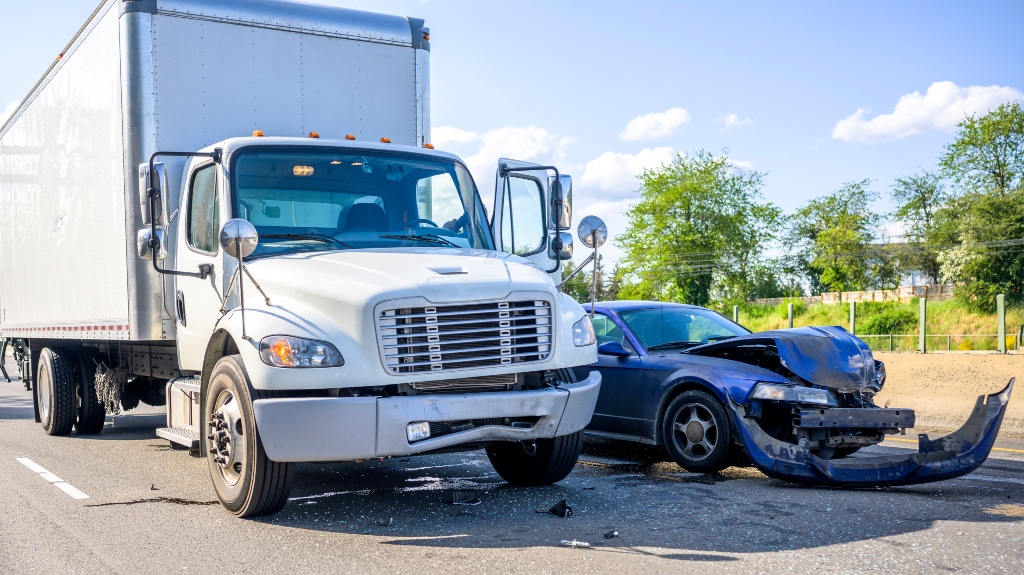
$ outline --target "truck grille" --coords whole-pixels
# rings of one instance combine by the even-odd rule
[[[551,355],[552,304],[545,300],[524,300],[384,309],[377,312],[377,326],[383,361],[389,373],[397,374],[445,371],[543,361]]]
[[[516,374],[502,374],[498,375],[459,379],[452,379],[437,381],[410,383],[410,387],[423,393],[466,393],[488,391],[507,391],[512,389],[516,382]]]

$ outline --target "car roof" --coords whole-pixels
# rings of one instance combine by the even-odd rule
[[[652,309],[665,307],[691,309],[707,309],[700,306],[667,302],[632,300],[616,300],[614,301],[597,301],[595,307],[598,310],[608,310],[616,313],[633,310],[644,309]],[[586,303],[582,306],[589,311],[590,307],[590,303]]]

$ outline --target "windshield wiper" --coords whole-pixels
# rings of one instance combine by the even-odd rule
[[[301,239],[321,241],[325,243],[332,242],[348,249],[355,249],[349,245],[331,236],[324,234],[314,233],[298,233],[276,234],[260,234],[260,237],[282,239]]]
[[[646,349],[651,350],[656,350],[672,348],[679,347],[699,345],[695,342],[685,341],[675,341],[673,342],[668,342],[650,346]]]
[[[442,237],[434,235],[399,235],[379,235],[378,238],[390,239],[394,239],[414,241],[418,241],[422,243],[428,243],[436,245],[440,245],[456,247],[461,247],[456,244]]]
[[[710,336],[706,338],[709,343],[716,341],[720,341],[729,339],[737,337],[736,335],[720,335],[718,336]]]

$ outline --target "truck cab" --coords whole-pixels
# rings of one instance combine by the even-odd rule
[[[167,382],[168,425],[157,433],[171,441],[199,449],[208,457],[214,482],[226,507],[243,515],[264,511],[259,495],[232,489],[242,481],[256,481],[259,470],[301,461],[346,461],[485,447],[500,475],[515,484],[547,484],[566,476],[578,456],[581,430],[590,421],[601,380],[597,371],[578,383],[569,368],[596,361],[596,346],[584,308],[556,288],[561,261],[572,245],[551,248],[571,214],[570,203],[555,209],[553,199],[571,196],[571,178],[529,164],[504,159],[496,180],[495,216],[489,220],[470,172],[458,157],[433,149],[348,139],[249,137],[221,141],[185,163],[179,189],[154,193],[150,234],[141,233],[140,256],[152,258],[150,237],[165,281],[166,306],[173,307],[180,377]],[[250,251],[232,251],[231,222],[251,225]],[[260,445],[246,443],[252,434]],[[549,217],[558,208],[563,218]]]

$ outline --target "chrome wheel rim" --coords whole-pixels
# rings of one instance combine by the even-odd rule
[[[209,423],[210,434],[206,437],[209,441],[208,455],[219,470],[222,477],[227,484],[234,486],[239,482],[247,465],[244,441],[244,427],[237,399],[230,390],[222,390],[217,396]]]
[[[35,383],[38,391],[38,402],[41,421],[45,424],[49,420],[51,396],[50,379],[45,362],[41,362],[39,369],[38,379]]]
[[[696,403],[687,403],[677,410],[673,419],[673,428],[672,439],[678,451],[691,461],[700,461],[709,457],[717,445],[718,437],[718,423],[712,412],[703,405]]]

